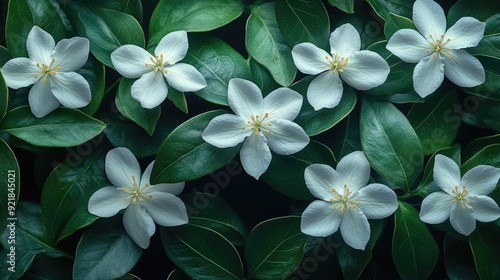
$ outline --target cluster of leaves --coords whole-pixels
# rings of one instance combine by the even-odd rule
[[[432,175],[435,153],[447,155],[460,165],[462,173],[482,163],[500,167],[500,9],[495,0],[438,1],[448,12],[448,27],[463,16],[472,16],[487,23],[483,40],[468,52],[479,58],[486,70],[486,83],[475,88],[462,89],[446,82],[429,98],[422,99],[413,91],[412,76],[414,65],[402,62],[385,48],[390,35],[402,28],[415,28],[411,18],[413,0],[327,0],[278,0],[272,1],[198,0],[123,1],[117,0],[9,0],[5,23],[5,47],[0,46],[0,66],[13,57],[26,56],[26,37],[33,25],[39,25],[57,40],[82,35],[90,40],[91,57],[79,72],[90,83],[93,101],[81,110],[61,108],[41,119],[33,117],[27,104],[27,89],[9,90],[0,74],[0,182],[7,186],[8,170],[20,171],[16,154],[25,149],[35,158],[35,170],[20,170],[42,185],[35,203],[19,200],[16,211],[16,272],[4,274],[10,248],[7,231],[3,234],[1,255],[2,279],[16,279],[23,275],[30,279],[107,279],[132,276],[123,276],[153,249],[142,252],[125,233],[119,217],[98,220],[87,211],[88,198],[98,189],[109,184],[104,171],[104,156],[113,147],[127,147],[139,158],[156,159],[151,183],[187,181],[187,185],[233,163],[239,148],[219,149],[204,142],[200,135],[211,119],[227,111],[227,86],[230,78],[243,78],[255,82],[265,94],[280,86],[290,87],[304,96],[312,78],[298,74],[291,55],[291,47],[302,42],[310,42],[327,50],[330,31],[348,21],[360,31],[363,48],[379,53],[390,65],[391,71],[384,85],[365,92],[356,91],[346,85],[340,104],[336,108],[316,111],[305,101],[296,121],[313,140],[303,151],[290,156],[274,155],[261,184],[280,193],[280,199],[290,202],[289,214],[261,222],[248,232],[249,225],[231,206],[231,196],[225,200],[213,194],[187,192],[181,196],[191,213],[189,225],[159,230],[164,253],[177,266],[168,279],[300,279],[321,277],[321,273],[341,274],[348,279],[375,275],[377,259],[371,257],[377,242],[385,234],[393,241],[382,252],[390,251],[397,272],[402,279],[424,279],[436,270],[446,271],[448,277],[495,279],[500,277],[499,243],[495,239],[500,233],[500,223],[480,224],[468,238],[455,233],[448,223],[430,227],[420,221],[417,210],[421,198],[436,190]],[[396,189],[401,205],[390,220],[371,220],[371,238],[365,251],[355,250],[344,244],[338,233],[324,240],[308,237],[300,232],[300,213],[313,198],[304,183],[304,169],[313,162],[335,166],[338,159],[355,150],[363,150],[374,171],[373,179]],[[144,109],[130,95],[132,81],[118,76],[111,65],[110,54],[122,45],[131,43],[152,51],[164,35],[177,29],[189,32],[189,51],[183,61],[197,67],[209,85],[196,93],[181,93],[169,87],[168,101],[152,110]],[[0,190],[0,229],[7,225],[7,188]],[[226,179],[218,184],[217,194],[231,181],[229,172]],[[491,195],[500,204],[499,186]],[[440,254],[444,257],[443,267],[435,267]],[[20,180],[16,180],[16,198],[20,195]],[[36,193],[36,188],[22,184],[25,190]],[[252,186],[254,180],[248,176],[244,179]],[[241,186],[230,184],[233,190]]]

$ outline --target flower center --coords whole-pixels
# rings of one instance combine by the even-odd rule
[[[36,80],[40,76],[40,74],[43,75],[43,80],[44,84],[46,84],[48,75],[53,75],[55,76],[57,71],[60,71],[62,67],[60,66],[53,67],[55,63],[56,59],[54,58],[52,58],[50,65],[43,64],[41,65],[38,63],[36,63],[36,67],[37,67],[42,70],[42,72],[38,74],[35,75]]]
[[[342,213],[344,212],[344,208],[348,210],[350,209],[354,209],[359,202],[349,200],[349,197],[352,193],[346,184],[344,184],[343,192],[341,195],[335,188],[331,188],[334,195],[329,201],[336,204],[333,207],[333,209],[337,209],[338,206],[339,208],[339,212]]]
[[[151,56],[150,59],[153,64],[146,63],[145,66],[147,68],[154,68],[153,70],[155,73],[159,71],[163,71],[166,75],[168,72],[166,69],[162,69],[166,66],[170,64],[168,61],[164,61],[163,53],[159,55],[154,56],[156,57]]]
[[[452,192],[455,196],[455,198],[451,200],[454,202],[454,203],[458,201],[458,202],[463,203],[464,201],[468,204],[471,202],[467,199],[466,198],[469,194],[469,193],[466,188],[466,186],[463,186],[461,189],[459,186],[455,186]]]
[[[136,204],[138,200],[140,203],[144,202],[144,198],[147,198],[152,199],[153,197],[152,195],[148,195],[144,193],[143,192],[146,188],[150,186],[149,183],[144,184],[144,186],[140,188],[139,187],[135,179],[135,176],[132,176],[133,184],[131,187],[123,187],[120,189],[128,194],[124,199],[126,201],[132,198],[132,204]]]
[[[269,117],[269,113],[265,113],[264,117],[261,119],[259,115],[251,115],[250,120],[246,123],[249,125],[246,125],[242,126],[242,130],[246,130],[248,126],[253,131],[255,135],[258,135],[260,131],[267,133],[271,132],[267,129],[263,128],[264,127],[270,127],[273,125],[269,122],[265,120]]]
[[[336,71],[340,72],[344,72],[343,67],[345,67],[349,64],[348,63],[349,58],[340,57],[340,55],[336,53],[333,58],[329,56],[325,56],[325,59],[329,61],[330,65],[329,65],[326,67],[330,69],[335,73]]]
[[[449,38],[446,40],[444,40],[444,34],[442,34],[440,38],[440,39],[435,40],[433,36],[429,34],[429,36],[432,40],[428,43],[430,44],[431,48],[426,51],[426,53],[430,53],[433,52],[433,57],[435,58],[438,54],[442,54],[449,58],[452,56],[448,53],[451,52],[451,49],[444,47],[452,40]]]

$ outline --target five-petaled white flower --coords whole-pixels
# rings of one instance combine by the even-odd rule
[[[390,71],[388,64],[380,55],[374,52],[365,50],[360,51],[361,46],[361,42],[359,34],[355,28],[350,24],[344,24],[332,32],[329,40],[331,49],[330,54],[310,43],[301,43],[295,46],[292,50],[292,57],[297,68],[302,72],[306,74],[314,75],[321,74],[310,83],[307,92],[307,99],[316,111],[323,108],[333,108],[340,102],[343,91],[343,86],[340,77],[349,85],[359,90],[367,90],[378,86],[384,83]]]
[[[155,49],[154,56],[144,49],[134,45],[124,45],[115,50],[111,55],[112,64],[118,72],[125,77],[133,79],[140,78],[133,83],[131,90],[132,97],[139,101],[143,108],[151,109],[161,104],[166,98],[168,93],[168,89],[164,79],[166,79],[169,85],[182,92],[195,91],[202,89],[207,85],[205,80],[201,73],[191,65],[178,62],[184,58],[188,49],[188,39],[186,31],[176,31],[170,33],[163,37]]]
[[[301,221],[301,231],[310,236],[325,237],[335,233],[339,228],[345,243],[354,248],[363,250],[369,240],[371,230],[367,219],[380,219],[390,216],[398,207],[397,197],[394,191],[384,185],[376,183],[367,185],[370,175],[370,166],[362,151],[357,151],[343,157],[339,162],[336,170],[327,165],[321,164],[314,164],[307,167],[304,174],[307,187],[314,196],[320,199],[311,203],[302,214]]]
[[[486,165],[480,165],[470,169],[462,178],[459,166],[451,159],[443,155],[438,154],[435,158],[435,162],[433,172],[434,183],[445,192],[439,191],[429,194],[422,202],[420,213],[420,219],[425,222],[431,224],[438,224],[443,222],[449,218],[452,226],[457,232],[467,236],[471,234],[475,229],[477,220],[481,222],[490,222],[500,218],[500,208],[494,200],[486,195],[492,192],[495,188],[500,177],[500,168]]]
[[[115,215],[121,210],[126,208],[123,217],[123,223],[126,231],[138,246],[145,249],[149,246],[149,239],[155,232],[155,222],[162,226],[176,226],[188,223],[187,211],[183,202],[176,196],[183,191],[184,182],[173,184],[164,184],[150,185],[149,181],[154,162],[148,165],[142,177],[139,163],[131,151],[125,148],[120,147],[109,150],[105,160],[105,169],[108,179],[114,186],[103,187],[94,193],[89,200],[88,209],[90,213],[102,217],[110,217]]]
[[[404,61],[410,63],[417,63],[413,75],[414,89],[421,97],[425,97],[434,92],[442,83],[445,76],[455,84],[462,87],[472,87],[482,84],[485,80],[485,71],[479,60],[467,52],[460,49],[477,46],[483,37],[486,24],[471,17],[462,17],[453,26],[446,30],[446,18],[443,10],[438,4],[431,0],[417,0],[413,7],[413,20],[418,32],[412,29],[402,29],[393,34],[387,45],[387,49]]]
[[[266,171],[271,161],[271,150],[280,155],[287,155],[295,153],[303,149],[309,142],[309,137],[301,127],[292,121],[296,118],[301,108],[303,99],[301,95],[291,89],[285,88],[276,89],[263,99],[260,89],[254,83],[242,79],[234,78],[229,81],[228,90],[228,98],[229,106],[236,114],[225,114],[212,119],[202,134],[203,140],[219,148],[233,147],[244,141],[240,153],[242,165],[246,172],[257,179]]]
[[[56,44],[52,36],[38,26],[34,26],[30,31],[27,38],[26,45],[29,58],[14,58],[6,62],[1,70],[6,82],[7,86],[16,89],[34,84],[29,92],[28,99],[31,110],[34,115],[39,118],[43,117],[53,111],[61,104],[66,107],[73,108],[80,108],[88,105],[91,100],[91,95],[90,86],[83,76],[74,72],[81,68],[87,61],[89,53],[89,43],[88,39],[80,37],[74,37],[70,39],[63,39]]]

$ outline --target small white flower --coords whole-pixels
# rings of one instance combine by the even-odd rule
[[[74,37],[70,39],[64,39],[56,44],[52,36],[37,26],[34,26],[29,33],[27,38],[26,45],[29,58],[14,58],[6,62],[1,70],[6,82],[7,86],[16,89],[34,84],[29,93],[28,98],[29,104],[32,112],[36,117],[40,118],[45,116],[54,110],[61,104],[66,107],[73,108],[80,108],[88,105],[91,100],[91,95],[90,86],[83,76],[74,72],[81,68],[87,61],[89,53],[89,43],[88,39],[80,37]]]
[[[329,40],[331,49],[330,54],[310,43],[302,43],[295,46],[292,50],[292,56],[295,64],[298,69],[305,74],[315,75],[321,74],[310,83],[307,92],[307,98],[310,104],[317,110],[324,108],[332,108],[338,105],[341,99],[343,91],[343,86],[340,77],[349,85],[359,90],[367,90],[378,86],[384,83],[390,71],[388,64],[380,55],[374,52],[365,50],[360,51],[361,46],[361,42],[359,34],[355,28],[350,24],[344,24],[332,32]]]
[[[292,121],[296,118],[301,108],[303,99],[301,95],[291,89],[285,88],[276,89],[263,99],[259,88],[253,82],[236,78],[229,81],[228,90],[228,98],[229,106],[236,114],[226,114],[213,118],[202,134],[203,140],[219,148],[233,147],[244,141],[240,153],[242,165],[246,172],[257,179],[266,171],[271,161],[271,150],[280,155],[287,155],[295,153],[303,149],[309,142],[309,138],[302,128]]]
[[[460,19],[450,28],[446,31],[446,18],[443,10],[438,4],[431,0],[417,0],[413,7],[413,20],[418,31],[410,29],[402,29],[393,34],[387,45],[387,49],[404,61],[410,63],[417,63],[413,75],[414,89],[421,97],[425,97],[434,92],[442,83],[445,76],[455,84],[462,87],[472,87],[482,84],[485,80],[485,71],[479,60],[467,52],[460,49],[477,46],[483,37],[486,24],[471,17],[464,17]]]
[[[176,226],[188,223],[187,211],[183,201],[175,196],[180,194],[184,187],[184,182],[173,184],[164,184],[150,185],[149,181],[154,162],[148,165],[142,177],[140,167],[136,158],[128,149],[120,147],[110,150],[106,156],[105,163],[105,169],[108,179],[114,186],[103,187],[94,193],[89,200],[88,209],[90,213],[102,217],[110,217],[115,215],[121,210],[126,208],[123,217],[123,223],[126,231],[138,246],[145,249],[149,246],[149,240],[155,231],[155,222],[162,226]]]
[[[112,64],[118,72],[125,77],[133,79],[140,78],[133,83],[131,90],[132,97],[139,101],[143,108],[151,109],[161,104],[167,96],[168,92],[168,88],[165,82],[165,78],[169,85],[182,92],[197,91],[207,86],[206,81],[199,71],[189,64],[177,63],[184,58],[188,49],[188,39],[186,31],[176,31],[170,33],[163,37],[155,49],[154,56],[144,49],[134,45],[124,45],[115,50],[111,55]]]
[[[420,213],[420,219],[425,222],[431,224],[438,224],[444,222],[449,218],[451,224],[456,231],[464,235],[468,236],[475,230],[476,224],[476,220],[482,222],[490,222],[500,218],[500,208],[494,200],[486,195],[492,192],[495,188],[500,177],[500,168],[486,165],[480,165],[471,169],[461,177],[460,168],[453,160],[443,155],[438,154],[435,158],[435,162],[433,172],[434,183],[445,192],[440,191],[432,193],[425,198],[422,202]]]
[[[302,214],[301,221],[301,231],[309,236],[325,237],[335,233],[339,228],[345,243],[354,248],[363,250],[369,240],[371,230],[367,219],[380,219],[390,216],[398,207],[397,195],[389,187],[376,183],[367,185],[370,175],[370,166],[362,151],[357,151],[343,157],[338,164],[336,170],[327,165],[321,164],[313,164],[305,169],[305,181],[308,188],[315,197],[320,199],[311,203]]]

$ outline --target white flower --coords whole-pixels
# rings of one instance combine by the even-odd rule
[[[184,63],[177,63],[185,57],[188,49],[188,39],[186,31],[176,31],[170,33],[163,37],[155,49],[154,56],[144,49],[134,45],[124,45],[115,50],[111,55],[112,64],[118,72],[125,77],[133,79],[140,78],[133,83],[131,90],[132,97],[139,101],[143,108],[151,109],[161,104],[167,96],[168,92],[168,88],[165,82],[165,78],[169,85],[182,92],[195,91],[202,89],[207,85],[205,80],[201,73],[192,66]]]
[[[149,181],[154,162],[148,165],[142,177],[139,164],[135,157],[128,149],[120,147],[110,150],[106,156],[105,163],[105,169],[108,179],[114,186],[103,187],[94,193],[89,200],[88,209],[90,213],[102,217],[110,217],[115,215],[121,210],[126,208],[123,217],[123,223],[126,231],[138,246],[145,249],[149,246],[149,240],[155,231],[155,222],[162,226],[176,226],[188,223],[187,211],[183,202],[176,196],[183,191],[184,182],[173,184],[164,184],[150,185]]]
[[[446,18],[443,10],[438,4],[431,0],[417,0],[413,7],[413,20],[418,31],[410,29],[402,29],[393,34],[387,45],[387,49],[404,61],[410,63],[417,63],[413,75],[414,89],[421,97],[425,97],[434,92],[442,83],[445,76],[455,84],[462,87],[472,87],[482,84],[485,80],[485,71],[479,60],[467,52],[460,49],[477,46],[483,37],[486,24],[471,17],[464,17],[460,19],[450,28],[446,31]]]
[[[260,89],[253,83],[249,81],[235,78],[229,81],[228,90],[228,98],[229,106],[236,114],[225,114],[212,119],[202,134],[203,140],[219,148],[233,147],[244,141],[240,153],[242,165],[246,172],[257,179],[266,171],[271,161],[271,150],[280,155],[287,155],[295,153],[303,149],[309,142],[309,138],[302,128],[292,121],[296,118],[301,108],[303,99],[301,95],[291,89],[285,88],[276,89],[263,99]]]
[[[477,166],[471,169],[461,177],[459,166],[451,159],[445,156],[438,154],[435,158],[435,162],[433,172],[434,183],[445,192],[440,191],[432,193],[425,198],[422,202],[420,213],[420,219],[425,222],[431,224],[438,224],[443,222],[449,218],[451,224],[456,231],[467,236],[471,234],[475,229],[477,220],[481,222],[490,222],[500,218],[500,208],[494,200],[486,195],[492,192],[495,188],[500,177],[500,169],[492,166],[482,165]]]
[[[350,24],[344,24],[332,32],[329,40],[331,49],[330,54],[310,43],[302,43],[295,46],[292,50],[292,54],[295,65],[302,73],[313,75],[321,74],[310,83],[307,92],[307,98],[310,104],[317,110],[324,108],[333,108],[340,102],[343,91],[343,86],[340,77],[349,85],[359,90],[367,90],[378,86],[384,83],[390,71],[388,64],[380,55],[374,52],[365,50],[360,51],[361,46],[361,42],[359,34],[355,28]]]
[[[367,219],[380,219],[390,216],[398,207],[397,195],[389,187],[376,183],[367,185],[370,175],[370,166],[362,151],[357,151],[343,157],[338,164],[336,170],[327,165],[319,164],[310,165],[305,171],[305,181],[308,188],[315,197],[320,199],[311,203],[302,214],[301,221],[301,231],[310,236],[325,237],[335,233],[339,228],[345,243],[356,249],[364,249],[370,237],[370,226]]]
[[[80,108],[88,105],[91,100],[91,92],[88,82],[79,74],[75,72],[85,64],[88,58],[89,52],[89,43],[88,39],[80,37],[74,37],[70,39],[64,39],[56,44],[52,36],[37,26],[34,26],[29,33],[27,38],[26,45],[29,58],[14,58],[5,63],[1,70],[6,82],[7,86],[16,89],[34,84],[29,93],[28,98],[29,104],[32,112],[36,117],[40,118],[45,116],[54,110],[61,104],[66,107],[73,108]]]

